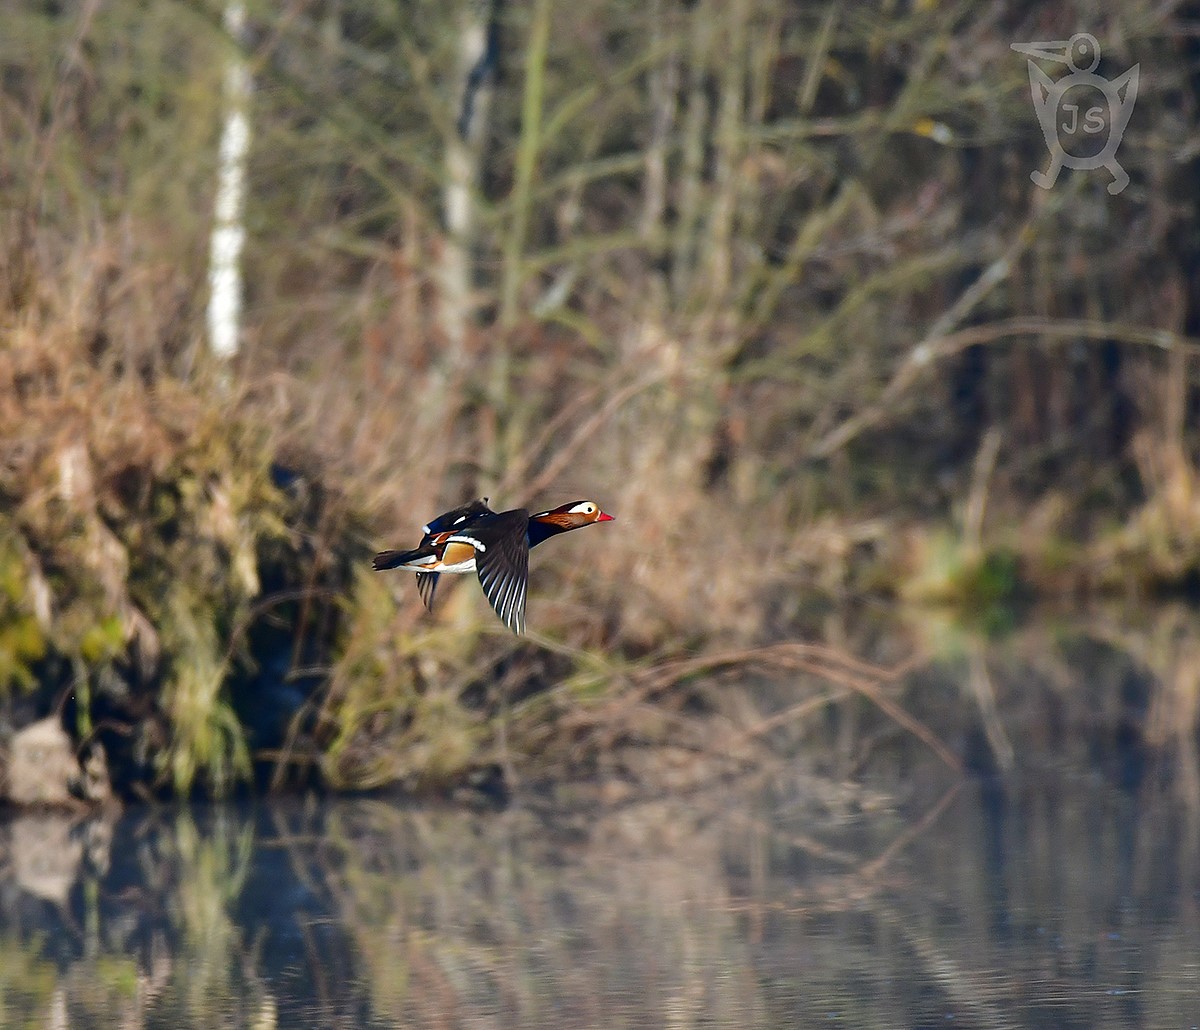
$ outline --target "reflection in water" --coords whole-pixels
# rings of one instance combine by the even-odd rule
[[[1200,1010],[1200,835],[1190,785],[1179,786],[1178,755],[1195,737],[1169,738],[1155,722],[1167,671],[1096,649],[1044,667],[1000,653],[964,651],[958,676],[942,665],[913,675],[903,692],[909,706],[964,754],[975,748],[997,760],[969,763],[983,772],[957,783],[939,760],[906,734],[877,734],[879,745],[855,767],[859,788],[834,775],[815,778],[813,763],[838,773],[836,756],[805,753],[686,795],[567,810],[532,797],[499,814],[410,807],[383,800],[287,801],[127,813],[83,822],[30,814],[0,824],[0,1023],[69,1026],[462,1026],[483,1027],[810,1026],[1191,1026]],[[961,689],[976,717],[959,727],[937,719],[949,691]]]

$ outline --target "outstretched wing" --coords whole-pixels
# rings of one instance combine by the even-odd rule
[[[433,572],[427,573],[419,571],[416,575],[418,591],[427,610],[432,613],[434,594],[439,577],[439,573]]]
[[[481,556],[477,554],[477,570],[481,585],[490,603],[502,621],[516,634],[523,634],[525,627],[525,613],[528,571],[528,549],[522,536],[520,543],[506,544],[491,548]]]
[[[473,525],[451,536],[449,540],[471,544],[475,549],[476,570],[483,590],[494,610],[509,629],[518,634],[524,633],[528,567],[528,512],[523,509],[515,509],[489,518],[480,525]]]
[[[489,498],[483,497],[439,515],[422,528],[424,534],[428,537],[447,531],[464,524],[475,517],[482,514],[491,514],[491,510],[488,505]]]
[[[477,516],[493,514],[488,506],[488,497],[474,500],[440,515],[421,528],[424,534],[419,547],[408,551],[384,551],[376,555],[373,566],[377,570],[393,568],[406,565],[436,564],[443,557],[447,540],[453,530],[460,527],[465,529]],[[426,608],[432,613],[435,589],[439,578],[438,572],[416,572],[418,591]]]

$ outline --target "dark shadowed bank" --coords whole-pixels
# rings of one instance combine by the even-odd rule
[[[867,646],[879,603],[921,605],[993,634],[1008,628],[1015,605],[1106,596],[1194,595],[1200,583],[1200,488],[1196,476],[1197,197],[1196,32],[1183,6],[1141,3],[1050,12],[1036,3],[876,8],[746,1],[494,5],[489,59],[464,131],[460,72],[467,28],[456,5],[250,6],[243,48],[253,75],[251,159],[246,187],[246,309],[238,357],[217,361],[205,347],[206,269],[228,40],[215,6],[117,3],[82,8],[16,4],[5,22],[0,200],[0,718],[7,756],[18,733],[43,718],[66,732],[70,794],[230,792],[242,784],[441,790],[515,769],[524,776],[587,774],[621,743],[660,748],[699,712],[719,724],[722,675],[807,676],[814,711],[855,696],[912,733],[925,726],[887,693],[895,668],[925,646],[919,633],[880,650]],[[530,638],[516,641],[497,625],[476,589],[446,590],[436,619],[423,615],[412,580],[369,571],[375,548],[410,545],[431,515],[481,493],[505,507],[594,496],[621,521],[541,548],[531,576]],[[1049,192],[1028,179],[1050,163],[1016,42],[1067,38],[1083,24],[1100,41],[1107,80],[1142,61],[1142,83],[1117,156],[1132,181],[1113,197],[1109,171],[1065,171]]]

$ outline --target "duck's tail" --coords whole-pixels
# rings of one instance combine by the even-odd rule
[[[418,559],[428,557],[436,552],[433,548],[427,546],[404,551],[394,550],[385,550],[376,554],[373,561],[373,570],[385,570],[400,567],[411,563]]]

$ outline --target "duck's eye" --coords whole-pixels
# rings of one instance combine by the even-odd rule
[[[593,514],[595,511],[595,506],[590,504],[586,507],[586,514]]]

